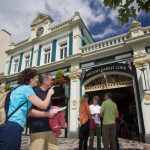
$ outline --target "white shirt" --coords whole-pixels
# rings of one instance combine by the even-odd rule
[[[90,108],[91,115],[96,114],[93,116],[92,117],[94,120],[96,124],[101,124],[100,117],[99,116],[101,107],[98,105],[93,105],[93,104],[89,106]]]

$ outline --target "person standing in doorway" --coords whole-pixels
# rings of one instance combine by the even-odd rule
[[[89,133],[89,119],[91,115],[90,116],[90,111],[88,103],[88,95],[84,94],[86,95],[81,96],[80,102],[79,115],[80,124],[81,124],[79,131],[79,150],[87,150],[87,144]]]
[[[29,118],[29,126],[31,134],[30,136],[31,144],[30,150],[58,150],[57,144],[56,137],[55,133],[52,131],[49,125],[49,117],[53,118],[52,117],[58,112],[54,112],[57,110],[50,110],[50,104],[45,110],[37,108],[37,107],[33,105],[28,114]],[[51,87],[53,82],[50,74],[45,73],[40,75],[39,76],[40,87],[36,87],[34,90],[37,96],[42,100],[44,100],[47,95],[47,92],[50,87]]]
[[[116,150],[116,126],[115,121],[118,116],[118,111],[117,106],[112,100],[112,94],[110,93],[106,93],[105,96],[105,100],[102,104],[101,111],[101,115],[103,118],[102,136],[103,146],[104,144],[104,150]]]
[[[97,136],[97,150],[100,150],[101,148],[101,126],[100,115],[100,111],[101,107],[98,105],[99,99],[99,97],[98,96],[94,96],[93,99],[93,104],[89,106],[90,108],[90,110],[92,117],[93,118],[96,125],[96,129],[95,130],[91,130],[90,132],[90,136],[89,149],[92,150],[93,148],[93,143],[95,133]]]

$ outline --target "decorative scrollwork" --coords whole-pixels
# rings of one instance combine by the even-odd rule
[[[74,68],[70,71],[69,76],[71,80],[78,79],[80,79],[81,75],[81,72],[79,68],[73,67]]]

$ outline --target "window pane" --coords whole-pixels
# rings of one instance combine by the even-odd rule
[[[64,50],[64,57],[67,57],[67,46]]]
[[[44,59],[44,64],[48,63],[47,62],[47,54],[45,54]]]
[[[63,49],[60,49],[60,59],[63,59]]]

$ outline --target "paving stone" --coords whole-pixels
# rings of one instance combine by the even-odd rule
[[[119,138],[120,150],[150,150],[150,144],[143,143],[138,141],[135,141],[124,139]],[[78,139],[68,138],[59,138],[57,139],[58,143],[59,150],[78,150],[78,144],[79,140]],[[27,150],[29,149],[30,141],[29,136],[22,136],[22,143],[21,150]],[[96,138],[94,138],[94,147],[96,150]],[[103,149],[103,145],[102,143],[102,147]]]

